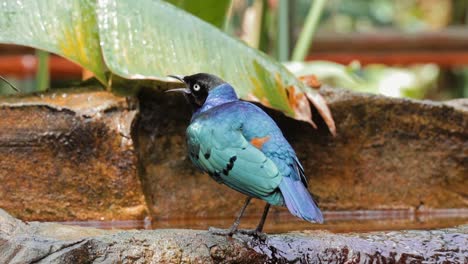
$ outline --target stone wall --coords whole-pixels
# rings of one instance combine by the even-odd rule
[[[101,220],[143,218],[148,212],[137,173],[137,161],[130,133],[131,124],[137,112],[136,108],[124,98],[101,91],[74,92],[65,90],[65,92],[20,97],[4,98],[0,100],[0,195],[0,207],[22,219],[47,220],[57,221],[94,219]]]
[[[305,169],[310,188],[323,210],[445,208],[462,208],[467,206],[468,191],[465,187],[468,173],[468,112],[462,104],[465,100],[452,104],[397,99],[374,95],[356,93],[335,89],[322,89],[322,93],[329,104],[337,126],[337,137],[331,136],[322,121],[314,114],[320,129],[315,130],[308,124],[291,119],[273,110],[267,110],[277,122],[294,148]],[[215,182],[209,177],[196,170],[187,157],[184,135],[190,116],[190,111],[182,96],[148,93],[143,93],[140,97],[141,114],[136,126],[135,141],[137,145],[142,183],[150,209],[154,216],[165,218],[190,217],[233,217],[243,202],[243,195]],[[247,215],[261,214],[264,202],[257,201],[248,208]],[[272,212],[286,209],[275,207]]]
[[[31,220],[140,219],[150,214],[153,218],[233,218],[244,200],[242,195],[214,181],[194,168],[187,157],[184,133],[191,115],[189,108],[181,95],[158,92],[142,91],[138,98],[139,104],[103,91],[83,91],[63,90],[63,92],[0,99],[0,198],[0,206],[19,218]],[[323,210],[450,208],[466,208],[468,191],[465,187],[468,173],[468,116],[466,99],[448,103],[405,100],[325,88],[320,90],[329,104],[337,125],[337,136],[333,138],[315,112],[315,120],[319,125],[318,131],[305,123],[293,120],[273,110],[267,110],[278,123],[293,146],[305,168],[312,192]],[[257,215],[262,212],[263,202],[256,201],[248,208],[247,215]],[[273,208],[273,214],[285,208]]]

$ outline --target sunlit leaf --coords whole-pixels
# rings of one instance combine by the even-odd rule
[[[315,75],[321,83],[336,87],[351,89],[358,89],[362,85],[362,81],[353,71],[352,67],[332,62],[324,61],[308,61],[306,62],[288,62],[284,64],[292,73],[299,77],[302,76]]]
[[[228,10],[232,0],[205,0],[201,1],[191,0],[164,0],[167,2],[171,3],[184,10],[215,26],[219,28],[223,28]]]
[[[101,43],[106,64],[113,73],[129,79],[142,79],[147,78],[164,81],[167,74],[176,74],[187,75],[199,72],[208,72],[219,76],[232,84],[241,98],[258,101],[266,105],[279,110],[294,118],[312,123],[310,107],[307,98],[311,99],[329,125],[331,131],[334,132],[333,120],[327,106],[323,104],[319,94],[299,81],[279,63],[264,54],[225,34],[218,29],[207,23],[178,9],[172,5],[161,1],[141,0],[99,0],[97,13]]]
[[[0,42],[28,46],[52,52],[67,58],[79,64],[93,72],[100,81],[105,82],[104,72],[105,68],[101,57],[95,11],[95,1],[89,0],[69,0],[65,1],[49,0],[42,0],[38,1],[32,0],[0,0]]]
[[[360,92],[379,94],[395,97],[406,97],[420,99],[436,84],[439,74],[439,69],[436,65],[430,64],[415,65],[408,67],[395,67],[378,64],[372,64],[361,67],[352,63],[348,66],[326,61],[312,61],[308,62],[290,62],[284,63],[287,68],[298,77],[315,75],[321,83],[334,87],[338,87]]]

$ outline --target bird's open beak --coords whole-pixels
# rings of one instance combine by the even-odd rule
[[[167,90],[164,92],[181,92],[186,94],[190,94],[191,93],[190,89],[186,88],[176,88],[174,89]]]
[[[172,89],[165,91],[168,92],[181,92],[186,94],[190,94],[191,93],[190,89],[186,88],[174,88],[176,89]],[[178,80],[185,84],[185,81],[183,80],[183,76],[177,75],[169,75],[167,76]]]
[[[177,75],[167,75],[167,76],[178,80],[184,83],[185,83],[183,79],[184,77],[185,76]]]

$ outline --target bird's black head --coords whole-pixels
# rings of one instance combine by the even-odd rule
[[[225,83],[225,81],[214,75],[205,73],[197,73],[197,74],[185,76],[184,77],[173,75],[168,75],[171,77],[177,79],[186,84],[186,88],[174,89],[168,91],[176,91],[185,93],[187,99],[193,107],[195,109],[197,109],[203,105],[208,97],[209,91],[220,85]]]

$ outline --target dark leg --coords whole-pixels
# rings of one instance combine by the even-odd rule
[[[209,228],[209,232],[210,232],[217,235],[224,235],[231,236],[235,233],[237,232],[239,224],[240,224],[240,220],[244,213],[246,209],[252,198],[253,197],[247,197],[244,204],[239,213],[239,214],[231,227],[227,230],[217,229],[213,228]]]
[[[262,232],[264,225],[266,219],[269,211],[270,205],[271,204],[267,203],[264,209],[264,211],[261,219],[256,229],[257,232],[260,233]]]
[[[264,211],[260,221],[256,229],[254,230],[239,230],[239,233],[246,234],[244,235],[249,235],[257,237],[263,240],[266,240],[267,236],[263,233],[262,232],[264,225],[266,219],[269,211],[270,206],[271,205],[267,203],[264,209]]]
[[[251,197],[247,197],[243,206],[240,211],[238,216],[233,224],[230,229],[230,233],[231,235],[236,232],[240,223],[240,220],[244,213],[246,209],[252,198]]]

